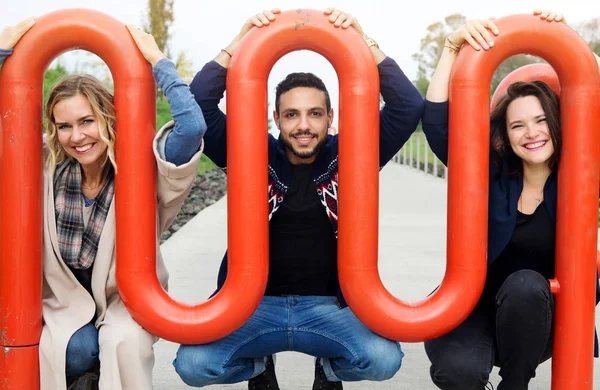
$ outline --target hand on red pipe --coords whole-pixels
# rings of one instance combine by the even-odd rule
[[[36,20],[35,17],[30,17],[13,26],[6,27],[0,34],[0,49],[12,49],[18,42],[27,31],[34,25]]]
[[[154,65],[162,59],[166,57],[160,49],[156,43],[155,39],[152,35],[147,33],[140,30],[136,27],[132,25],[126,25],[126,26],[135,42],[138,48],[144,57],[150,64]]]

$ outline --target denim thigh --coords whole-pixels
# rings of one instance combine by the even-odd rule
[[[66,376],[79,376],[81,375],[99,363],[99,352],[98,331],[93,323],[90,322],[75,332],[69,341],[66,353]]]

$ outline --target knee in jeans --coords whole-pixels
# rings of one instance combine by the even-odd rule
[[[181,345],[178,350],[176,358],[173,363],[177,373],[184,383],[190,386],[203,386],[209,384],[213,381],[218,379],[223,375],[224,371],[222,367],[217,366],[215,360],[210,358],[203,350],[201,346],[191,345]]]
[[[484,388],[488,381],[490,370],[483,365],[481,361],[475,361],[468,359],[464,359],[457,357],[451,357],[442,361],[432,365],[430,372],[432,380],[436,386],[443,390],[480,390]]]
[[[97,361],[99,353],[99,347],[98,332],[93,323],[89,323],[82,327],[73,334],[68,342],[66,354],[66,362],[67,372],[71,372],[75,375],[79,375],[91,368]]]
[[[508,276],[508,277],[502,285],[497,295],[503,299],[510,299],[519,302],[531,300],[548,300],[551,294],[547,280],[539,273],[535,271],[527,269],[523,269],[515,272]]]
[[[359,360],[359,364],[363,370],[366,380],[379,381],[390,379],[397,373],[401,366],[402,359],[404,355],[398,343],[378,336],[377,339],[370,341],[364,346],[363,353]]]
[[[83,340],[80,342],[71,342],[68,344],[67,353],[68,356],[76,360],[83,361],[91,361],[97,359],[99,354],[99,348],[98,339],[96,338],[88,340]]]

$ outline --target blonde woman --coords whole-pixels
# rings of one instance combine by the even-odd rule
[[[44,152],[47,157],[44,169],[43,314],[44,323],[40,345],[41,389],[152,389],[153,345],[158,339],[147,332],[130,316],[118,293],[115,276],[115,238],[114,175],[118,168],[115,161],[115,130],[116,115],[112,95],[93,76],[76,75],[67,77],[56,85],[50,94],[45,113],[48,125]],[[168,227],[175,217],[194,180],[201,151],[202,138],[206,128],[203,116],[187,86],[176,73],[174,65],[157,47],[153,37],[133,27],[127,27],[143,55],[153,67],[154,77],[171,104],[174,119],[157,133],[153,147],[158,171],[157,195],[158,235]],[[31,18],[4,30],[0,36],[0,63],[10,54],[18,41],[36,22]],[[168,275],[157,244],[157,274],[166,288]]]

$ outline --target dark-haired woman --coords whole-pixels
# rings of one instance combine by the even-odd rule
[[[475,309],[463,323],[445,335],[425,343],[425,350],[431,362],[430,374],[435,385],[444,390],[483,390],[488,384],[489,374],[494,366],[500,367],[501,382],[498,390],[525,390],[539,365],[552,356],[554,302],[548,280],[554,277],[557,176],[561,147],[561,127],[558,95],[543,81],[528,82],[517,82],[509,86],[507,92],[498,102],[491,115],[491,157],[489,190],[488,249],[488,273],[483,293]],[[491,20],[474,20],[461,27],[446,39],[444,50],[427,92],[423,128],[432,149],[443,163],[447,164],[448,146],[448,87],[452,65],[461,46],[466,43],[477,50],[493,48],[493,37],[501,33]],[[533,11],[542,19],[559,22],[564,21],[562,15],[544,11]]]

